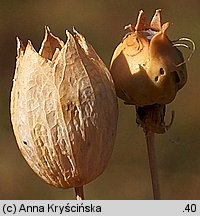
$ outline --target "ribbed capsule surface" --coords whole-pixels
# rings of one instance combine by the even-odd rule
[[[81,186],[88,183],[98,177],[105,169],[111,156],[114,144],[116,132],[118,111],[115,91],[112,79],[108,70],[102,61],[98,56],[92,47],[83,36],[74,30],[74,36],[67,31],[67,42],[65,43],[53,35],[47,27],[45,33],[45,37],[38,54],[29,41],[25,48],[20,40],[17,41],[17,59],[13,85],[11,96],[11,118],[14,132],[20,151],[32,169],[44,180],[48,183],[57,187],[68,188]]]
[[[162,25],[160,14],[161,10],[156,10],[155,14],[150,23],[147,20],[143,11],[140,11],[137,22],[135,26],[130,25],[128,26],[129,32],[115,50],[111,62],[111,72],[115,85],[117,95],[127,103],[142,106],[157,104],[168,104],[175,98],[177,91],[183,87],[187,80],[187,72],[182,53],[178,50],[176,46],[168,37],[166,32],[169,26],[169,22]]]

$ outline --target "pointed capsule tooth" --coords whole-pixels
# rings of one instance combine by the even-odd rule
[[[83,37],[75,28],[74,26],[72,30],[73,31],[75,39],[79,39]]]
[[[146,30],[150,28],[149,23],[147,20],[147,18],[143,11],[144,10],[140,10],[137,21],[135,28],[136,31],[142,31]]]
[[[25,48],[21,40],[17,37],[16,39],[17,43],[17,58],[18,58],[22,55],[24,54]]]
[[[160,9],[156,9],[156,12],[160,12],[160,14],[162,10]]]
[[[50,36],[50,28],[47,26],[45,26],[45,30],[44,28],[45,31],[44,34],[44,38],[41,45],[39,52],[39,53],[42,57],[42,55],[44,47],[44,43],[47,41],[48,37],[49,34]]]
[[[47,59],[52,60],[52,58],[57,47],[58,48],[61,50],[64,45],[64,42],[57,37],[53,35],[50,31],[50,28],[47,26],[45,26],[45,33],[44,38],[42,42],[41,47],[39,51],[39,54],[43,57]]]
[[[45,26],[44,40],[47,39],[48,36],[52,34],[51,33],[49,26]]]
[[[85,41],[85,37],[78,32],[75,28],[74,26],[73,29],[73,33],[75,33],[75,37],[79,40],[81,40]]]
[[[21,45],[21,39],[20,41],[19,37],[16,37],[17,45]]]
[[[145,12],[141,9],[139,12],[139,15],[144,13]]]
[[[46,33],[50,33],[50,27],[49,26],[45,26],[45,31]]]
[[[74,27],[73,30],[74,34],[75,32],[74,39],[81,47],[84,51],[86,55],[87,54],[88,56],[88,48],[89,50],[88,45],[84,36],[79,33]]]
[[[85,37],[79,33],[79,32],[75,30],[74,32],[75,34],[75,39],[79,44],[85,51],[86,53],[87,51],[87,44],[86,46],[87,43]]]
[[[125,26],[124,25],[124,30],[125,30],[129,29],[132,25],[133,24],[129,24]]]
[[[157,9],[151,21],[150,26],[151,29],[157,31],[161,31],[161,9]]]
[[[65,43],[69,43],[70,40],[74,40],[74,39],[73,35],[68,31],[70,30],[66,30],[67,42]]]
[[[67,37],[67,41],[70,39],[71,35],[72,34],[68,31],[70,30],[66,30],[65,32]]]
[[[72,30],[74,32],[72,33],[79,34],[75,27],[73,26]]]
[[[32,44],[30,40],[28,40],[27,45],[28,47],[28,45],[32,47]]]
[[[124,27],[124,30],[130,30],[132,32],[136,31],[135,30],[133,25],[131,24],[127,25]]]
[[[31,47],[32,48],[33,47],[31,42],[32,41],[28,40],[27,45],[27,47]]]
[[[162,33],[165,33],[169,27],[171,25],[169,24],[171,23],[167,22],[163,24],[161,28]]]
[[[66,35],[70,34],[69,30],[65,30]]]
[[[31,41],[29,40],[28,40],[26,48],[26,50],[30,48],[32,50],[36,52],[33,46]]]

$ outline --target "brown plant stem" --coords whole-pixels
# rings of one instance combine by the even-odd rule
[[[84,200],[85,199],[84,196],[84,190],[82,185],[81,187],[77,187],[73,188],[75,189],[76,200]]]
[[[146,131],[145,134],[146,141],[147,145],[148,152],[149,164],[150,168],[151,178],[153,193],[154,200],[159,200],[160,198],[160,189],[158,175],[156,159],[155,149],[154,142],[155,135],[154,133],[150,131]]]

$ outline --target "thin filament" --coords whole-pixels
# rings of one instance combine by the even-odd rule
[[[188,61],[190,61],[190,60],[194,53],[196,49],[196,45],[195,45],[194,41],[189,38],[182,37],[184,38],[180,38],[177,40],[172,42],[174,43],[173,46],[178,47],[183,47],[188,49],[189,51],[190,49],[190,53],[188,57],[182,62],[175,66],[179,67],[184,64]],[[192,46],[190,46],[184,43],[175,43],[180,41],[186,42],[190,42]]]

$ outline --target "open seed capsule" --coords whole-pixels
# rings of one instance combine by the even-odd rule
[[[185,62],[182,53],[177,49],[177,45],[169,39],[166,33],[170,23],[161,24],[160,14],[161,10],[156,10],[156,12],[150,23],[147,21],[143,11],[140,11],[137,22],[135,26],[130,25],[126,27],[131,31],[125,36],[123,40],[118,46],[114,52],[111,63],[111,72],[115,85],[117,95],[127,103],[142,106],[156,104],[168,104],[175,98],[177,91],[183,87],[187,80],[187,72]]]
[[[44,40],[38,55],[29,41],[25,48],[20,40],[17,41],[17,60],[13,86],[11,94],[11,118],[14,131],[20,151],[32,169],[44,180],[48,183],[57,187],[67,188],[83,186],[98,177],[105,169],[111,156],[115,139],[118,113],[117,102],[114,86],[110,73],[102,61],[98,56],[92,47],[83,36],[74,30],[74,36],[67,31],[67,42],[65,43],[53,35],[46,27]]]

